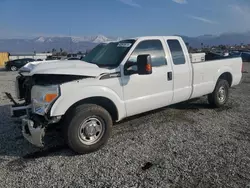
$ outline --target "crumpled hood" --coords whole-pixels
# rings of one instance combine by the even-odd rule
[[[35,61],[27,63],[27,64],[20,68],[18,72],[22,73],[23,72],[29,72],[34,69],[34,67],[41,63],[45,63],[58,61],[60,60],[48,60],[46,61]]]
[[[89,63],[84,61],[78,60],[71,60],[73,61],[65,60],[60,60],[58,61],[53,61],[42,63],[36,64],[38,65],[33,66],[33,68],[30,72],[29,75],[40,74],[51,74],[70,75],[76,75],[91,76],[95,77],[98,76],[103,73],[110,73],[110,69],[100,68],[97,65]]]

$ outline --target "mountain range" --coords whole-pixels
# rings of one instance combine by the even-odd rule
[[[78,37],[58,36],[48,37],[42,36],[30,39],[0,39],[0,51],[3,51],[13,53],[38,52],[51,51],[53,48],[59,51],[61,47],[63,50],[72,52],[85,51],[90,49],[97,45],[98,43],[112,41],[118,41],[123,39],[120,37],[108,37],[101,35],[95,36]],[[244,33],[225,33],[218,35],[204,35],[196,37],[181,36],[185,42],[189,44],[192,47],[197,48],[201,47],[201,42],[205,46],[209,45],[210,46],[216,46],[221,44],[224,45],[246,44],[250,44],[250,32],[246,32]]]

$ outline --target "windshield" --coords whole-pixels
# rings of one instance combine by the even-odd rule
[[[100,44],[90,51],[91,52],[84,57],[80,60],[95,64],[100,67],[117,67],[121,62],[128,52],[133,45],[135,41],[136,40],[122,40],[124,41],[115,42],[111,42],[107,44]]]

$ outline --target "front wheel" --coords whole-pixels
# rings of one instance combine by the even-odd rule
[[[227,81],[222,79],[218,80],[218,81],[214,90],[213,93],[212,93],[208,95],[208,99],[209,105],[210,103],[213,107],[217,107],[218,108],[223,106],[228,101],[229,95],[229,85]]]
[[[74,151],[79,154],[84,154],[92,152],[98,150],[106,144],[111,133],[112,125],[112,119],[110,115],[107,110],[106,110],[100,106],[93,104],[84,104],[77,107],[70,112],[66,116],[64,127],[64,136],[67,143],[70,148]]]

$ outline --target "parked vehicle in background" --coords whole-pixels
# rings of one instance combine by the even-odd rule
[[[80,60],[82,58],[73,57],[71,58],[67,58],[67,60]]]
[[[20,59],[12,60],[5,62],[5,69],[8,70],[12,71],[16,71],[25,65],[30,62],[34,62],[35,60],[31,58],[22,58],[24,59]]]
[[[79,60],[79,61],[85,57],[85,54],[81,55],[83,56],[75,57],[67,58],[67,57],[60,59],[58,58],[60,57],[50,56],[46,59],[48,60],[40,60],[40,61],[38,60],[31,62],[28,63],[24,66],[20,68],[18,72],[19,72],[19,74],[30,72],[30,70],[34,69],[34,67],[41,63],[49,63],[59,61],[68,60],[72,61],[75,60]],[[103,46],[107,44],[108,42],[104,43],[101,43],[99,44],[93,49],[88,53],[90,53],[89,57],[91,57],[91,54],[96,53],[101,50]]]
[[[237,50],[235,51],[230,51],[229,53],[231,57],[241,57],[243,62],[250,62],[250,51]]]
[[[228,57],[218,53],[212,52],[207,52],[205,56],[205,60],[208,61],[213,60],[217,60],[221,59],[228,58]]]
[[[228,101],[230,87],[240,84],[242,76],[242,58],[231,58],[199,62],[192,62],[186,46],[182,38],[174,36],[152,36],[148,37],[141,37],[123,40],[119,42],[112,42],[102,46],[98,46],[81,60],[74,60],[70,62],[66,60],[47,63],[40,63],[28,72],[20,74],[16,79],[17,98],[25,101],[22,105],[12,106],[11,112],[20,109],[26,109],[26,115],[22,117],[22,133],[27,140],[38,147],[44,147],[44,138],[49,128],[57,123],[61,126],[65,141],[72,150],[79,154],[93,152],[104,146],[107,142],[111,133],[113,122],[118,122],[128,117],[198,97],[207,96],[209,104],[216,108],[224,106]]]
[[[46,60],[45,58],[46,61],[53,60],[60,60],[61,58],[62,57],[54,56],[47,56]]]
[[[250,52],[242,52],[241,55],[243,62],[250,62]]]
[[[82,55],[83,54],[70,53],[68,54],[67,55],[67,59],[72,58],[76,58],[81,59]]]

